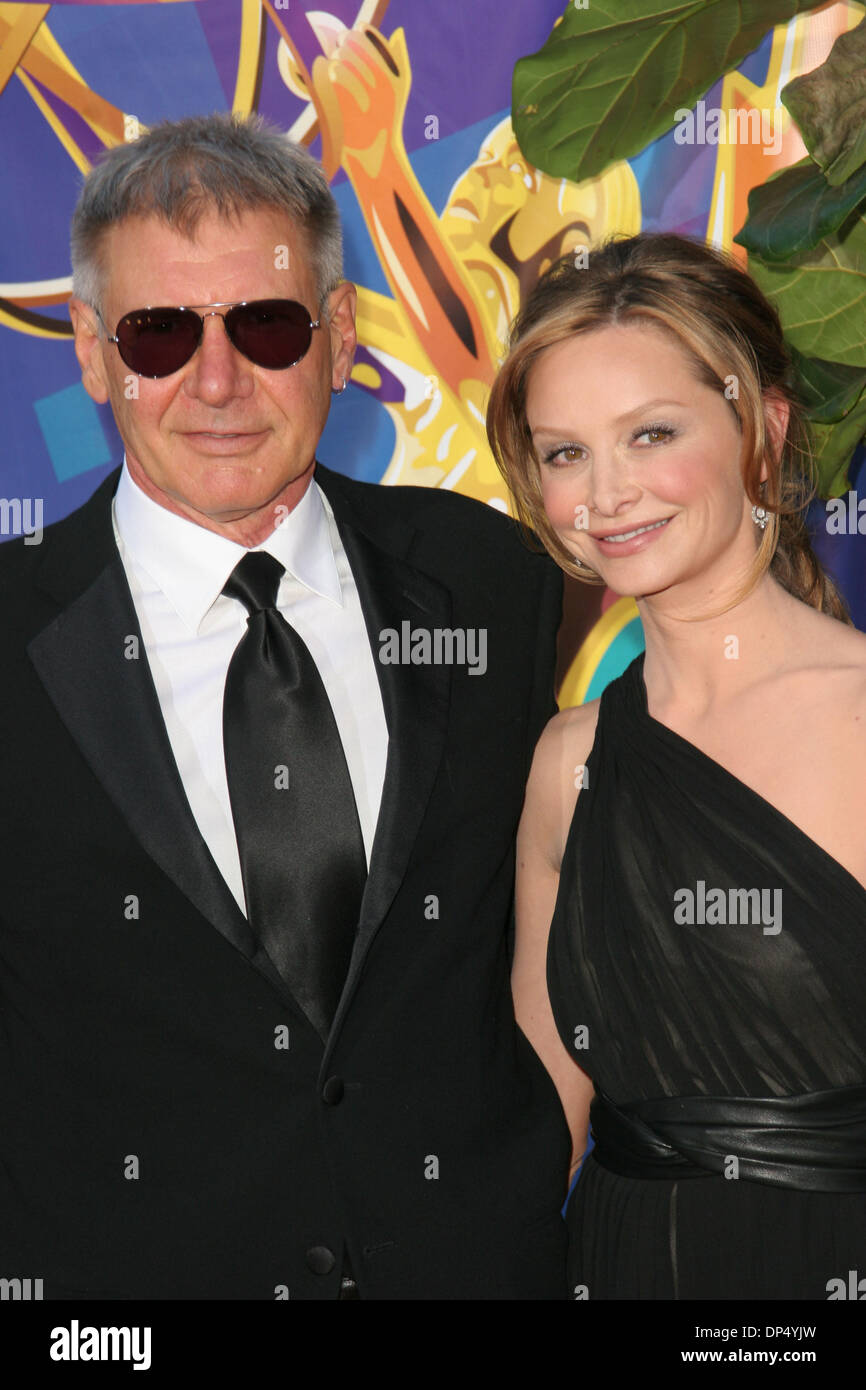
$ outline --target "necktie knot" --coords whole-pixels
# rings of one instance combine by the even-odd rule
[[[222,590],[225,595],[238,599],[244,604],[250,616],[260,611],[275,608],[279,582],[285,571],[283,565],[271,555],[263,551],[251,551],[246,554],[233,570]]]

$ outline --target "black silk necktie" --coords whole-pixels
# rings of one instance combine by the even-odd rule
[[[366,860],[352,785],[337,725],[321,676],[306,644],[276,609],[277,588],[285,567],[266,552],[250,552],[237,564],[222,592],[241,601],[248,611],[247,630],[234,653],[227,672],[223,711],[223,731],[227,778],[251,928],[320,1035],[327,1036],[347,974],[366,876]]]

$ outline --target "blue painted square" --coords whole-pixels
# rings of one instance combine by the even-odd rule
[[[83,386],[79,383],[34,401],[34,408],[56,478],[60,483],[111,462],[112,453],[105,435],[97,406],[87,394]]]

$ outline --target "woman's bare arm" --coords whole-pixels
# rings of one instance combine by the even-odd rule
[[[512,986],[517,1021],[549,1073],[557,1089],[572,1135],[571,1175],[580,1162],[587,1144],[589,1107],[593,1092],[593,1083],[567,1051],[556,1028],[547,989],[546,964],[549,931],[559,885],[560,865],[579,790],[580,772],[591,749],[597,716],[597,701],[587,706],[566,711],[551,720],[539,741],[533,761],[517,839],[516,928]]]

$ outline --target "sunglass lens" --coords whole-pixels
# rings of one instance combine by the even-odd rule
[[[293,366],[305,355],[311,343],[312,331],[309,313],[303,305],[295,301],[274,299],[257,301],[237,306],[225,315],[226,329],[234,346],[252,362],[267,369],[280,370]]]
[[[193,311],[177,308],[157,308],[132,312],[121,319],[116,329],[117,345],[122,359],[132,370],[141,375],[154,378],[164,377],[180,369],[194,354],[201,338],[202,321]]]

